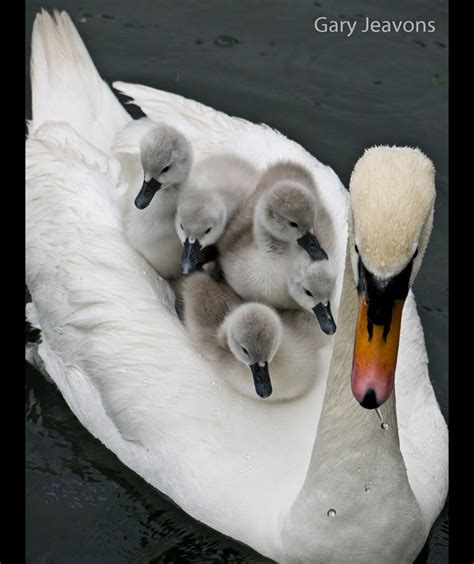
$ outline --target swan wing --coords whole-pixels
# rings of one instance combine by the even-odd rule
[[[400,344],[395,382],[396,406],[399,431],[400,447],[405,463],[409,482],[424,516],[427,528],[431,528],[432,524],[443,508],[448,490],[448,430],[429,377],[427,352],[421,320],[416,309],[415,297],[410,290],[404,307],[401,329]]]
[[[41,332],[41,341],[37,351],[47,371],[82,424],[132,469],[175,501],[193,517],[268,554],[273,544],[272,531],[278,512],[294,498],[304,478],[314,437],[314,404],[323,393],[316,386],[313,393],[292,402],[276,404],[270,409],[257,400],[244,398],[225,385],[217,372],[188,342],[186,331],[174,312],[174,294],[166,281],[160,279],[145,259],[130,246],[121,229],[119,206],[114,199],[117,190],[114,160],[89,145],[68,124],[46,123],[27,140],[27,283],[33,300],[26,315]],[[262,523],[264,531],[248,523]]]
[[[117,81],[112,84],[117,90],[132,99],[130,103],[137,105],[152,121],[166,123],[179,129],[190,138],[194,146],[205,153],[211,153],[227,151],[236,153],[243,158],[249,159],[253,164],[261,169],[278,160],[294,160],[299,163],[305,164],[312,173],[329,188],[337,193],[340,199],[339,205],[343,206],[347,196],[346,191],[334,171],[328,166],[322,164],[302,147],[275,129],[265,124],[256,124],[239,117],[232,117],[203,104],[179,95],[146,86]]]

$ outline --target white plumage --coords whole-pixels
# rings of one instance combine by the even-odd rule
[[[344,277],[339,276],[333,310],[338,323],[334,349],[315,369],[322,371],[321,383],[298,400],[271,404],[237,395],[188,344],[186,332],[174,313],[172,289],[127,242],[121,225],[120,196],[124,190],[124,176],[110,146],[129,118],[98,75],[70,19],[64,12],[53,19],[44,12],[35,21],[32,50],[33,119],[27,144],[27,283],[33,299],[26,312],[32,324],[41,329],[42,339],[38,352],[46,368],[80,422],[126,464],[197,519],[281,562],[411,562],[420,550],[432,524],[442,507],[447,493],[447,431],[429,380],[423,333],[411,293],[404,308],[396,383],[398,438],[393,395],[383,410],[391,429],[381,432],[374,413],[361,409],[351,395],[346,355],[353,311],[350,304],[336,315]],[[326,206],[334,219],[337,235],[333,259],[340,275],[343,271],[347,237],[347,195],[336,174],[296,144],[270,128],[230,117],[185,98],[141,86],[117,84],[152,120],[166,122],[182,131],[200,151],[211,153],[216,147],[254,160],[262,168],[277,159],[290,158],[305,165],[317,179]],[[344,299],[349,300],[354,283],[346,275]],[[373,485],[370,496],[363,490],[368,481]],[[327,517],[329,508],[336,509],[336,518]]]

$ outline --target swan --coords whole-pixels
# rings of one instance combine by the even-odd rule
[[[225,154],[213,154],[203,158],[193,167],[192,176],[189,181],[190,188],[180,198],[177,209],[175,223],[176,231],[183,245],[183,252],[180,265],[182,272],[186,274],[195,270],[197,265],[200,251],[218,242],[238,206],[240,200],[244,194],[249,194],[255,189],[259,175],[258,170],[249,162],[237,156]]]
[[[223,235],[218,244],[221,266],[228,282],[237,293],[247,300],[259,300],[267,302],[277,308],[292,308],[293,301],[288,292],[286,281],[287,273],[291,271],[294,260],[304,251],[314,260],[323,260],[329,257],[320,245],[314,231],[318,208],[322,203],[316,199],[316,186],[311,175],[302,165],[288,162],[278,162],[268,167],[262,175],[254,192],[244,201]]]
[[[264,304],[254,303],[244,303],[230,287],[204,273],[196,273],[183,281],[179,286],[179,294],[182,301],[183,320],[192,340],[196,343],[199,350],[204,352],[207,359],[211,359],[217,364],[217,371],[227,378],[237,362],[251,369],[256,393],[264,399],[272,394],[272,386],[270,374],[272,362],[281,345],[282,324],[276,312]],[[245,382],[240,369],[240,374],[235,371],[230,377],[238,385]]]
[[[372,201],[371,215],[362,211],[377,183],[369,182],[351,201],[334,171],[318,162],[301,147],[270,128],[231,117],[179,96],[137,85],[116,84],[156,121],[168,121],[196,138],[204,131],[222,145],[256,160],[264,167],[277,158],[291,157],[315,172],[323,200],[335,224],[334,259],[338,273],[333,310],[339,327],[325,356],[318,364],[319,384],[295,400],[268,404],[236,395],[224,382],[217,386],[219,374],[187,344],[186,331],[174,313],[174,296],[167,282],[158,278],[149,263],[131,247],[123,231],[117,194],[124,176],[110,149],[114,135],[123,127],[124,111],[100,78],[74,26],[65,12],[51,17],[43,11],[35,21],[32,46],[33,115],[27,142],[27,225],[26,278],[33,301],[27,307],[27,319],[42,332],[37,352],[68,404],[83,425],[126,464],[192,516],[279,562],[412,562],[421,549],[431,527],[442,508],[447,494],[447,429],[429,379],[423,332],[412,292],[408,291],[401,314],[395,389],[382,406],[387,429],[381,429],[374,411],[361,408],[350,389],[355,327],[359,306],[355,280],[360,270],[370,283],[370,273],[390,274],[412,259],[412,241],[418,241],[418,254],[413,260],[408,286],[419,268],[429,233],[429,211],[423,206],[423,230],[410,187],[420,179],[419,171],[397,167],[397,157],[384,166],[365,167],[366,180],[389,178],[390,184],[381,183],[378,192],[395,214],[389,223],[378,222],[378,202]],[[396,215],[405,232],[399,258],[389,241],[401,237]],[[390,250],[390,261],[376,242],[383,236]],[[98,113],[98,100],[107,105]],[[371,227],[380,229],[377,239]]]
[[[146,118],[129,122],[113,139],[112,150],[121,166],[123,184],[127,187],[122,189],[122,212],[125,232],[130,242],[152,265],[159,274],[166,278],[177,278],[179,274],[179,259],[181,252],[181,244],[175,230],[175,216],[179,197],[186,192],[185,183],[191,169],[193,160],[192,146],[183,134],[171,126],[164,124],[157,124]]]
[[[180,313],[191,339],[199,352],[215,365],[216,372],[229,383],[231,387],[243,395],[254,399],[256,393],[262,398],[268,398],[272,401],[286,400],[300,396],[312,386],[317,376],[313,368],[323,348],[329,345],[329,339],[318,338],[312,317],[303,312],[299,315],[283,312],[279,316],[271,307],[260,303],[244,302],[227,284],[206,273],[196,273],[178,283],[177,293]],[[249,376],[249,367],[252,373],[254,386]]]
[[[320,325],[322,331],[331,336],[336,330],[336,325],[331,310],[331,303],[336,285],[337,273],[332,260],[313,261],[305,255],[300,255],[294,262],[291,269],[287,275],[287,282],[289,294],[297,306],[304,310],[314,313]]]

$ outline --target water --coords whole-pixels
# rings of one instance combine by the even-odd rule
[[[26,7],[27,54],[34,14],[42,7],[69,11],[105,79],[130,81],[160,87],[203,102],[231,114],[270,124],[300,143],[336,171],[347,186],[353,164],[366,146],[378,143],[396,143],[418,146],[432,158],[437,170],[437,199],[433,234],[415,288],[430,359],[430,375],[444,415],[447,419],[447,305],[448,301],[447,260],[447,25],[446,2],[437,0],[386,0],[376,3],[367,0],[315,1],[257,3],[241,0],[232,4],[215,0],[162,0],[156,3],[137,0],[132,9],[126,0],[28,0]],[[269,562],[264,558],[194,521],[118,461],[116,457],[82,428],[54,387],[30,368],[26,377],[26,460],[27,563],[94,562],[119,564],[123,562]],[[312,23],[319,14],[335,19],[371,16],[379,19],[436,20],[437,32],[430,34],[401,34],[317,35]],[[447,563],[449,524],[445,508],[417,562]],[[31,103],[27,94],[28,117]]]

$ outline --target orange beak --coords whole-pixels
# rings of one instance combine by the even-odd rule
[[[359,308],[354,349],[352,376],[352,392],[362,406],[368,409],[377,408],[387,400],[393,389],[399,343],[402,312],[404,303],[404,299],[397,299],[393,302],[391,320],[388,326],[373,324],[368,317],[368,304],[363,297],[359,297]]]

